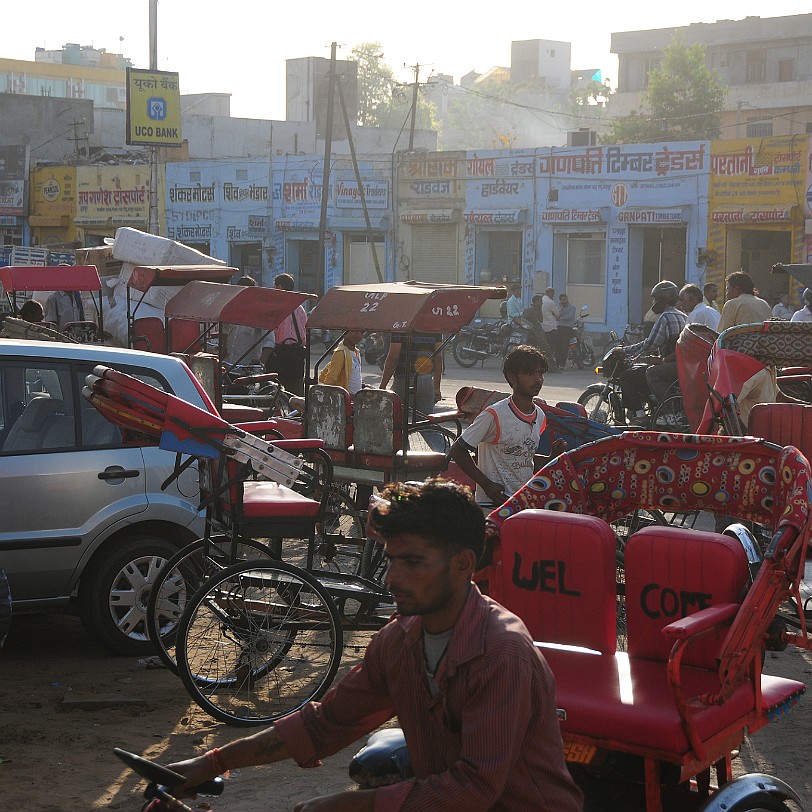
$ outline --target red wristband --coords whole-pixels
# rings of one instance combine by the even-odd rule
[[[225,764],[219,749],[217,748],[213,748],[205,753],[206,758],[216,771],[216,775],[222,775],[228,772],[228,769]]]

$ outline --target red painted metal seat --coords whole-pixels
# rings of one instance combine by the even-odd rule
[[[343,387],[318,383],[309,387],[305,419],[305,430],[310,436],[319,437],[324,441],[324,448],[336,464],[348,464],[349,449],[353,441],[353,403],[349,392]]]
[[[139,350],[160,353],[166,352],[166,336],[163,321],[157,317],[144,317],[133,320],[133,328],[132,347]]]
[[[748,426],[749,433],[756,437],[761,437],[782,446],[792,445],[798,448],[808,459],[812,459],[812,405],[796,403],[776,403],[772,404],[755,404],[750,412]]]

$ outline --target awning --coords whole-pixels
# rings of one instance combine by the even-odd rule
[[[499,225],[520,224],[524,222],[526,209],[482,210],[476,210],[472,209],[463,211],[463,218],[465,222],[475,225]]]
[[[798,208],[791,204],[783,205],[779,204],[774,206],[765,205],[761,206],[750,206],[746,205],[736,206],[719,206],[711,211],[710,216],[711,221],[720,224],[729,224],[744,223],[761,224],[777,222],[788,222],[793,220],[793,209]]]

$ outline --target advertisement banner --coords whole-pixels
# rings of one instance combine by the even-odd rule
[[[28,176],[28,147],[14,145],[12,146],[0,146],[0,215],[22,215],[27,212],[26,187],[26,180]]]
[[[181,109],[178,73],[174,72],[141,70],[127,67],[126,136],[126,144],[133,145],[176,147],[182,146],[181,123]]]
[[[149,192],[149,166],[104,166],[102,167],[77,167],[76,220],[77,224],[129,223],[148,223]]]

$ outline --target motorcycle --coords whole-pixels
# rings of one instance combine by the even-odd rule
[[[483,361],[489,357],[505,356],[508,346],[512,342],[513,328],[506,319],[501,318],[494,322],[489,322],[477,317],[459,332],[452,345],[452,352],[454,359],[459,366],[465,368],[471,368],[479,361]]]
[[[610,331],[610,340],[605,344],[604,351],[606,352],[618,346],[624,346],[642,341],[645,337],[645,332],[642,324],[628,323],[625,327],[622,339],[614,330]]]
[[[373,332],[365,336],[358,344],[362,357],[365,363],[371,365],[376,365],[382,370],[389,350],[390,338],[389,333]]]
[[[595,357],[592,339],[585,330],[585,320],[589,315],[589,305],[583,305],[573,327],[573,333],[570,337],[567,360],[580,370],[592,366],[595,362]]]

